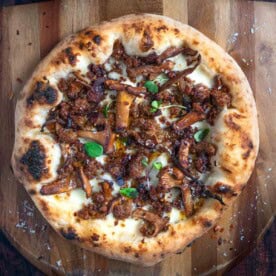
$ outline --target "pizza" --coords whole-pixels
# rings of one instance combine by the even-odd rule
[[[185,247],[208,230],[242,191],[252,172],[258,150],[259,139],[256,107],[251,89],[245,76],[235,61],[215,43],[193,28],[164,16],[143,14],[126,16],[88,28],[70,36],[58,44],[38,66],[25,86],[17,103],[15,117],[15,141],[12,159],[12,167],[17,178],[22,183],[45,218],[59,234],[84,248],[108,257],[142,265],[153,265],[171,254],[183,251]]]

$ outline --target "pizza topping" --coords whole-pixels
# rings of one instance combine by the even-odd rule
[[[102,155],[103,153],[103,147],[99,144],[95,142],[88,142],[84,144],[85,151],[89,157],[98,157]]]
[[[110,89],[113,89],[119,91],[127,91],[127,92],[136,96],[140,96],[145,93],[146,93],[146,91],[145,87],[136,87],[122,83],[118,81],[114,80],[106,80],[105,82],[106,86]]]
[[[78,187],[77,182],[69,177],[62,178],[55,181],[49,184],[42,186],[40,193],[43,195],[50,195],[62,193],[67,192]]]
[[[175,123],[174,124],[173,126],[174,130],[178,131],[183,130],[193,124],[199,121],[201,121],[205,119],[205,114],[203,113],[201,113],[193,111],[189,113],[188,113]]]
[[[210,131],[210,129],[208,128],[204,128],[206,129],[201,129],[194,134],[194,138],[196,142],[200,142],[207,136]]]
[[[135,97],[133,95],[129,94],[125,91],[119,91],[118,93],[116,105],[116,130],[118,131],[122,131],[122,130],[127,128],[129,124],[129,117],[130,109],[131,105],[134,100]]]
[[[127,54],[121,42],[117,40],[114,44],[112,56],[102,65],[91,64],[86,75],[78,71],[70,73],[68,77],[60,79],[57,85],[64,96],[60,104],[50,111],[42,131],[47,132],[61,144],[62,156],[57,180],[42,187],[41,194],[48,195],[65,192],[78,188],[83,189],[90,202],[75,214],[78,218],[85,219],[103,218],[111,213],[116,220],[131,218],[142,219],[144,223],[140,230],[143,236],[152,237],[167,229],[168,217],[175,209],[189,217],[197,211],[198,202],[204,198],[213,198],[223,203],[222,198],[206,187],[202,181],[207,177],[211,167],[211,159],[216,153],[216,148],[209,140],[210,124],[214,123],[218,115],[224,107],[230,107],[232,99],[228,89],[219,77],[214,77],[213,81],[200,83],[193,80],[202,70],[200,53],[186,47],[170,47],[159,55],[154,52],[142,57]],[[145,31],[142,45],[143,49],[151,48],[151,38]]]
[[[147,89],[148,91],[154,94],[158,93],[158,89],[159,90],[157,85],[152,81],[146,81],[144,85]]]
[[[132,200],[126,197],[120,197],[113,200],[110,206],[109,212],[113,214],[116,219],[124,219],[129,217],[130,215],[131,217],[132,209]]]
[[[138,195],[137,189],[135,188],[123,188],[121,189],[120,190],[120,194],[126,197],[132,198],[136,198]]]
[[[140,231],[144,236],[151,237],[155,237],[156,235],[167,227],[168,219],[169,218],[163,218],[151,212],[141,209],[136,209],[132,214],[134,218],[139,218],[145,220],[145,222],[143,226],[141,227]]]

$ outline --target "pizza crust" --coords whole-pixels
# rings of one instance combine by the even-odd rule
[[[228,86],[233,97],[231,107],[221,112],[215,125],[211,130],[211,139],[219,148],[214,158],[219,165],[210,174],[207,180],[207,185],[211,185],[215,192],[222,195],[224,201],[228,207],[243,189],[253,169],[259,145],[259,138],[256,107],[252,91],[244,74],[234,60],[220,47],[201,33],[189,26],[173,20],[167,17],[147,14],[130,15],[107,22],[95,27],[90,27],[74,35],[70,36],[57,45],[51,52],[38,66],[22,91],[16,107],[15,122],[15,141],[12,159],[12,164],[15,175],[22,182],[43,215],[58,233],[66,238],[89,250],[113,258],[144,265],[152,265],[160,261],[168,255],[182,250],[186,246],[209,229],[220,216],[224,208],[219,202],[213,199],[205,200],[203,205],[193,217],[171,225],[168,231],[160,233],[157,237],[151,238],[142,237],[138,230],[130,238],[129,227],[137,227],[139,221],[132,219],[126,226],[120,225],[115,227],[111,218],[109,223],[98,220],[82,220],[77,222],[74,216],[75,208],[67,209],[66,213],[60,209],[66,209],[65,201],[72,195],[41,196],[39,192],[41,185],[55,180],[60,157],[60,147],[52,138],[40,132],[49,110],[60,103],[62,99],[62,94],[56,86],[58,79],[77,69],[84,73],[90,63],[101,64],[111,55],[114,41],[120,38],[127,53],[141,56],[145,56],[154,51],[159,54],[170,46],[180,47],[184,42],[191,48],[198,51],[202,57],[202,63],[215,72],[221,75],[223,82]],[[38,158],[43,157],[40,166],[44,170],[38,172],[35,178],[30,175],[30,170],[22,169],[22,158],[30,148],[33,141],[38,141],[39,145],[32,153],[37,152]],[[34,101],[31,105],[27,104],[35,89],[37,81],[45,81],[45,76],[48,80],[50,85],[56,92],[49,96],[42,98],[41,103]],[[83,190],[72,191],[74,206],[86,199]]]

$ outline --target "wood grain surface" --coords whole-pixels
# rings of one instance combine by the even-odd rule
[[[275,214],[276,206],[275,168],[276,152],[276,144],[274,140],[276,136],[276,56],[275,52],[276,38],[275,28],[276,22],[276,4],[262,1],[224,0],[157,0],[151,1],[139,0],[61,0],[56,1],[2,8],[0,14],[1,45],[0,60],[0,122],[1,128],[0,135],[1,155],[0,162],[0,215],[1,229],[21,253],[43,272],[50,275],[60,274],[87,275],[181,275],[220,274],[227,270],[254,247]],[[56,234],[38,212],[22,186],[15,180],[10,169],[10,159],[14,136],[14,107],[20,90],[36,65],[60,39],[71,33],[90,25],[126,14],[148,12],[167,15],[195,27],[219,44],[235,58],[245,72],[253,89],[258,106],[261,141],[260,152],[253,175],[244,191],[232,207],[228,209],[215,228],[196,241],[181,254],[173,256],[153,267],[145,268],[107,259],[74,246]]]

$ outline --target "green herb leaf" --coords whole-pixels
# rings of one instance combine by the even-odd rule
[[[155,100],[151,102],[151,107],[150,112],[154,113],[155,112],[158,110],[162,102],[160,101]]]
[[[162,163],[160,162],[155,161],[154,163],[153,161],[153,167],[157,170],[163,169],[162,168]]]
[[[138,192],[136,188],[123,188],[121,189],[120,190],[120,194],[123,196],[131,198],[136,198],[138,196]]]
[[[95,142],[88,142],[84,144],[84,148],[86,153],[89,157],[94,157],[94,158],[102,155],[103,153],[103,149],[102,145],[99,144]]]
[[[105,118],[108,118],[108,113],[110,108],[110,104],[106,104],[108,105],[105,105],[103,109],[103,113]]]
[[[141,162],[143,166],[147,167],[148,165],[148,158],[146,157],[144,157]]]
[[[146,87],[148,91],[154,94],[158,93],[159,89],[157,85],[157,84],[152,81],[147,81],[144,83],[144,87]]]
[[[202,129],[198,131],[194,134],[194,138],[196,142],[200,142],[207,136],[210,131],[210,129],[208,128],[204,128],[206,129]]]

